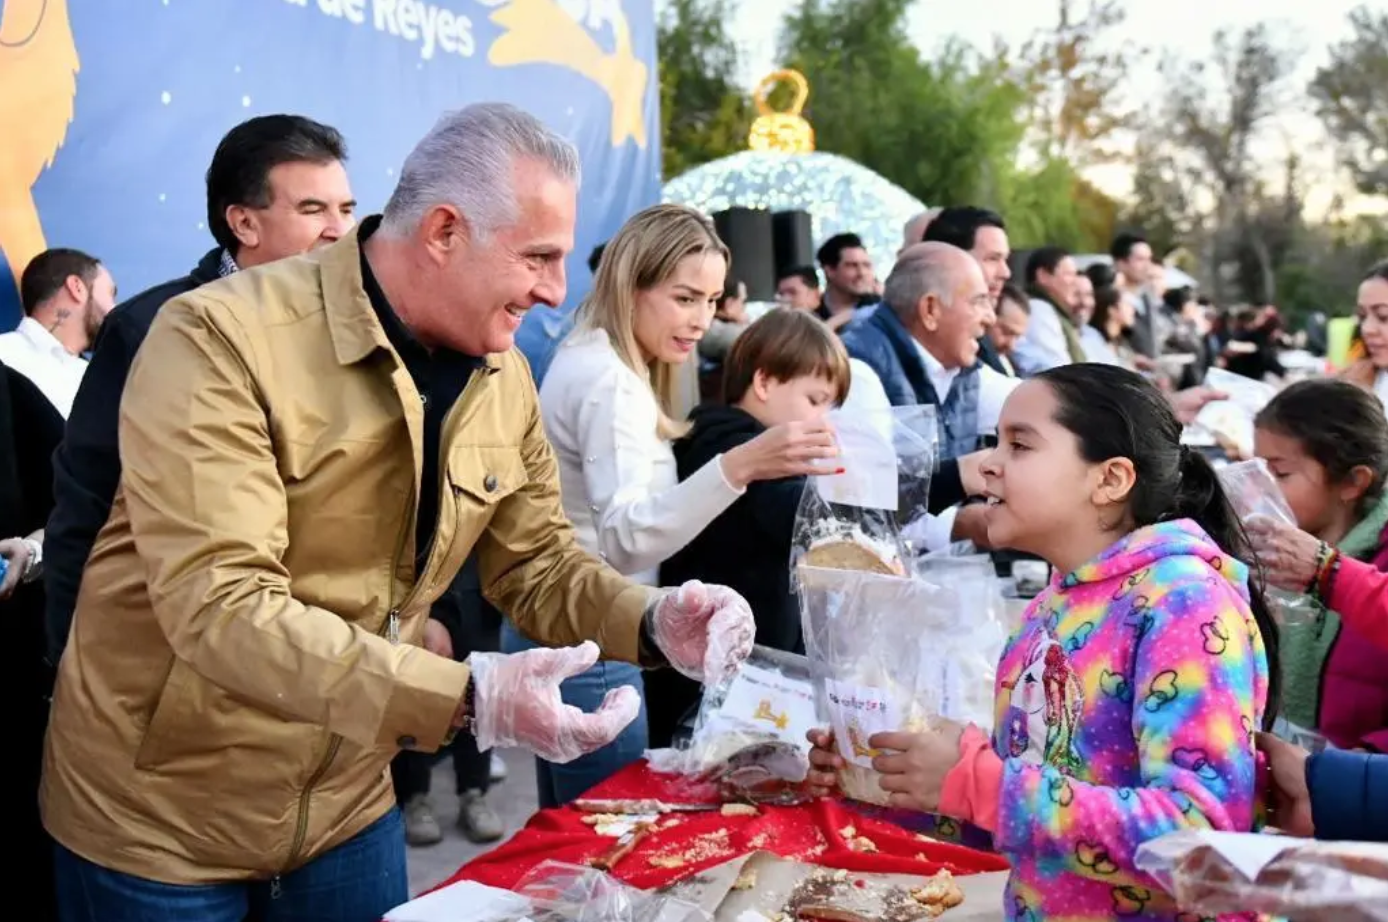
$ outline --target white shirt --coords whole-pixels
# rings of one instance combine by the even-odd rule
[[[1031,299],[1030,304],[1030,318],[1026,332],[1014,349],[1014,362],[1023,375],[1032,375],[1056,367],[1071,364],[1071,358],[1066,339],[1062,320],[1053,304],[1041,299]]]
[[[680,483],[671,444],[657,435],[658,403],[647,381],[623,363],[603,330],[577,329],[558,347],[540,389],[541,417],[558,462],[563,510],[574,526],[580,546],[598,556],[620,572],[646,585],[658,585],[658,566],[689,543],[742,494],[726,481],[718,457]]]
[[[977,416],[979,437],[994,434],[998,426],[1001,410],[1008,396],[1023,382],[1019,379],[1007,377],[985,364],[978,369],[979,383]],[[845,409],[869,412],[890,409],[890,403],[880,379],[870,366],[856,359],[850,359],[852,376],[849,393],[844,405]],[[937,515],[929,515],[908,525],[904,536],[926,551],[943,550],[951,545],[955,518],[958,511],[957,505]],[[954,381],[958,377],[959,369],[949,370],[917,343],[928,378],[940,400],[946,399]]]
[[[29,379],[45,396],[66,420],[88,364],[86,360],[68,352],[58,339],[31,317],[25,317],[14,331],[0,335],[0,362]]]
[[[1002,407],[1008,397],[1022,383],[1019,379],[1006,376],[986,364],[980,364],[978,371],[977,436],[993,435],[997,430]],[[921,359],[928,379],[938,398],[943,402],[947,399],[954,382],[959,376],[961,369],[947,369],[925,348],[913,340]]]
[[[1388,408],[1388,370],[1383,370],[1378,372],[1375,378],[1374,387],[1374,391],[1384,405]]]

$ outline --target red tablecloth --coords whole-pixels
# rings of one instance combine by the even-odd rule
[[[837,801],[823,800],[796,807],[762,807],[758,816],[723,816],[719,811],[669,814],[662,822],[673,824],[649,834],[611,873],[635,887],[646,889],[662,887],[743,854],[761,850],[827,867],[859,872],[902,873],[928,875],[945,868],[962,875],[1008,869],[1005,860],[997,855],[922,837],[885,821],[862,816]],[[508,842],[464,866],[442,886],[464,879],[510,890],[532,868],[546,859],[580,865],[613,849],[614,839],[598,835],[576,809],[541,810]],[[654,774],[641,762],[629,767],[586,795],[593,799],[658,799],[671,803],[698,803],[668,777]],[[847,828],[876,847],[876,853],[851,848],[842,834]],[[677,868],[655,866],[650,858],[684,856],[684,863]]]

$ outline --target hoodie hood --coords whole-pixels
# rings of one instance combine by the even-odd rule
[[[706,404],[696,407],[689,418],[692,425],[688,434],[674,444],[674,451],[682,469],[694,469],[701,466],[719,454],[751,440],[765,431],[766,427],[745,411],[736,407],[714,404]]]
[[[1191,519],[1178,519],[1137,529],[1073,572],[1057,579],[1060,588],[1070,588],[1083,584],[1127,579],[1133,575],[1160,566],[1168,579],[1183,571],[1193,578],[1206,578],[1213,571],[1229,583],[1241,598],[1248,602],[1248,567],[1219,548],[1203,529]]]

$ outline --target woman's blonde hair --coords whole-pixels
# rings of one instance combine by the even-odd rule
[[[630,218],[605,246],[592,288],[578,310],[579,330],[603,330],[622,361],[650,384],[659,408],[657,434],[663,439],[676,439],[688,431],[688,422],[674,420],[674,404],[678,387],[677,367],[660,361],[644,362],[633,330],[637,294],[666,283],[682,260],[691,255],[716,254],[729,264],[730,255],[709,218],[697,210],[680,205],[662,204],[644,210]]]

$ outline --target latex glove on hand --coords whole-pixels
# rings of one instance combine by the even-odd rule
[[[678,672],[707,686],[715,686],[732,676],[750,654],[755,640],[755,623],[749,604],[736,592],[726,587],[704,584],[696,580],[669,591],[657,602],[651,617],[651,636],[655,643]]]
[[[530,650],[514,654],[474,653],[468,658],[474,690],[473,731],[479,751],[519,745],[549,762],[564,764],[609,745],[638,715],[641,703],[639,692],[631,685],[610,690],[597,711],[588,714],[561,701],[560,682],[590,669],[598,661],[599,647],[590,641],[576,647]]]

